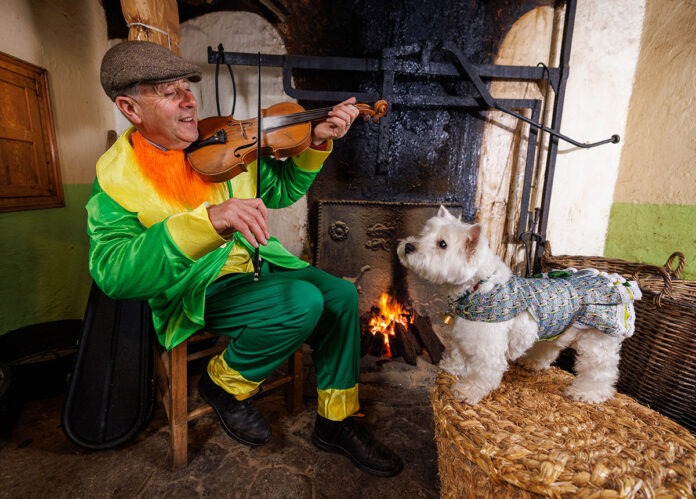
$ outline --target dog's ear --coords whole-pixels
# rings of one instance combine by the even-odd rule
[[[476,252],[479,242],[481,236],[482,228],[480,224],[475,224],[470,227],[466,239],[465,246],[465,250],[467,258],[471,258]]]
[[[440,205],[437,216],[443,218],[454,219],[458,219],[452,215],[445,207],[444,205]]]

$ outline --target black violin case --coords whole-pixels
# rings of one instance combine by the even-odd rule
[[[63,431],[70,440],[83,447],[96,450],[112,448],[124,443],[136,436],[147,424],[151,417],[154,404],[153,377],[153,347],[156,340],[152,324],[151,312],[146,301],[110,299],[93,283],[91,288],[73,367],[68,379],[67,392],[62,414]]]

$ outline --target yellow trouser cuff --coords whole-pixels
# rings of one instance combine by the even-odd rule
[[[259,386],[262,382],[256,382],[245,379],[239,372],[228,366],[222,353],[210,359],[207,370],[213,382],[237,399],[242,400],[249,398],[259,392]]]
[[[341,421],[359,411],[358,390],[358,384],[349,389],[328,389],[324,390],[318,389],[318,406],[317,411],[320,416],[333,421]]]

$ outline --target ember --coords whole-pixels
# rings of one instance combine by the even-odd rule
[[[429,318],[418,316],[407,307],[403,306],[387,293],[382,293],[379,300],[379,306],[374,306],[370,312],[366,312],[361,319],[362,325],[362,355],[369,354],[386,358],[402,357],[407,364],[416,365],[418,356],[425,351],[430,357],[433,364],[437,364],[441,358],[444,347],[433,330]]]

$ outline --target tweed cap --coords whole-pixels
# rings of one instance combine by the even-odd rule
[[[201,72],[199,67],[183,59],[167,48],[153,42],[132,40],[123,42],[113,47],[107,51],[102,60],[100,74],[101,84],[106,94],[110,97],[112,101],[126,89],[134,84],[142,82],[162,83],[185,78],[196,83],[201,80]]]

